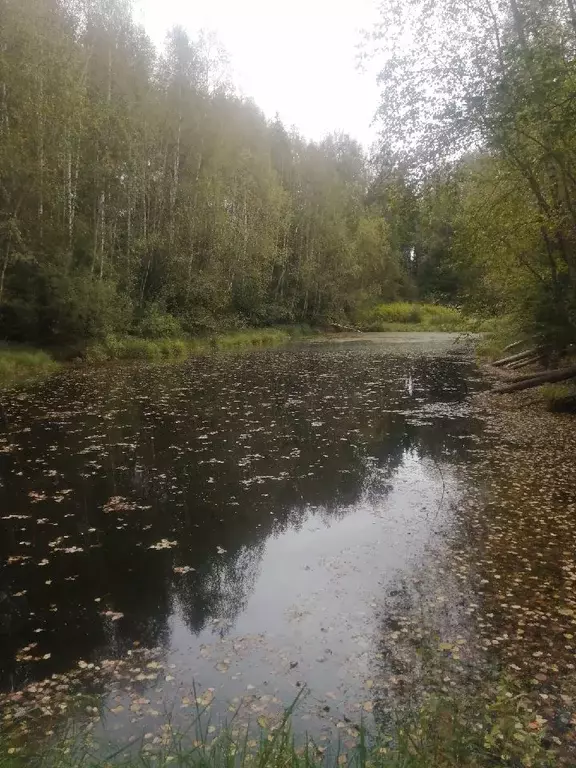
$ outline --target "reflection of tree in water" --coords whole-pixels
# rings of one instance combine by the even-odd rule
[[[471,690],[480,679],[487,680],[491,673],[487,657],[479,657],[476,644],[477,627],[469,606],[481,603],[481,597],[471,592],[468,584],[459,578],[458,555],[467,526],[466,516],[460,513],[466,505],[471,482],[477,492],[479,476],[469,474],[472,457],[460,454],[462,440],[439,442],[426,442],[431,433],[427,431],[419,436],[429,447],[428,455],[450,455],[449,473],[458,479],[456,496],[449,498],[450,536],[437,540],[436,546],[428,547],[415,572],[397,575],[382,596],[377,609],[376,653],[372,655],[370,675],[376,680],[373,695],[375,706],[374,715],[379,727],[383,730],[394,725],[401,709],[415,710],[422,705],[424,695],[436,693],[443,695],[454,686],[461,690]],[[464,642],[466,657],[455,664],[449,652],[457,638]],[[466,419],[457,419],[465,434]],[[477,425],[469,420],[468,427]],[[467,461],[455,461],[460,456]],[[448,640],[445,652],[442,644]]]
[[[175,590],[182,614],[190,628],[197,633],[204,629],[210,619],[218,619],[217,629],[223,635],[243,610],[258,578],[261,559],[266,543],[262,541],[251,547],[243,547],[231,557],[212,560],[204,564],[195,581],[183,580]]]
[[[33,630],[41,627],[42,651],[53,653],[50,669],[65,669],[79,658],[124,653],[135,640],[149,647],[169,644],[169,621],[176,600],[191,630],[198,633],[214,618],[232,625],[253,591],[267,538],[303,526],[311,507],[326,521],[347,514],[366,492],[382,497],[390,491],[392,478],[409,454],[453,462],[468,460],[466,433],[472,427],[465,414],[457,418],[437,403],[458,403],[466,395],[471,370],[459,361],[389,356],[359,347],[345,351],[287,350],[240,356],[207,356],[183,366],[110,369],[71,373],[33,391],[27,400],[11,402],[7,410],[18,451],[3,457],[0,507],[32,518],[4,521],[0,547],[2,559],[21,552],[32,559],[22,566],[5,566],[2,573],[4,593],[9,596],[9,631],[0,640],[4,679],[21,675],[13,663],[14,651],[34,639]],[[103,503],[117,495],[145,506],[120,515],[102,512]],[[47,543],[64,536],[64,546],[83,546],[84,552],[68,555],[54,552]],[[160,540],[177,541],[175,548],[160,552],[149,548]],[[107,609],[126,615],[114,625],[100,615]],[[29,490],[46,494],[49,499],[30,507]],[[174,575],[173,565],[192,566],[194,573]],[[46,674],[48,664],[27,669],[26,674]],[[60,489],[71,490],[62,500],[54,500]],[[48,553],[49,565],[36,566]],[[48,523],[39,526],[34,519],[42,516]],[[26,590],[25,598],[11,597]]]

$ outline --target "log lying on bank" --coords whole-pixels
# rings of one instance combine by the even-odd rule
[[[494,389],[494,393],[504,394],[536,387],[548,383],[554,383],[568,380],[576,377],[576,365],[571,367],[562,369],[550,370],[537,374],[518,377],[513,381],[508,384],[499,386]]]
[[[496,367],[503,367],[516,362],[523,361],[529,358],[541,356],[541,351],[533,346],[532,348],[516,354],[495,361],[491,364]]]
[[[333,329],[334,331],[339,332],[352,332],[360,334],[364,332],[352,326],[343,325],[338,323],[331,323],[329,327]]]
[[[542,355],[539,354],[534,356],[508,365],[507,368],[509,370],[518,370],[542,362]]]

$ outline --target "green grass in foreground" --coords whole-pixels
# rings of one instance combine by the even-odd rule
[[[54,372],[60,365],[46,352],[30,348],[0,347],[0,386],[7,386],[18,383],[40,376]]]
[[[547,746],[546,721],[535,714],[529,702],[509,680],[471,696],[453,693],[428,694],[421,705],[413,711],[402,710],[400,715],[385,710],[375,719],[385,722],[385,732],[373,733],[362,724],[346,726],[357,731],[352,746],[339,740],[317,743],[308,736],[295,736],[290,723],[294,705],[273,725],[265,717],[258,718],[258,726],[231,724],[221,728],[214,727],[206,717],[206,709],[198,709],[185,732],[178,731],[168,717],[154,733],[142,734],[142,738],[104,750],[89,730],[78,725],[44,736],[41,722],[37,723],[24,739],[11,737],[10,732],[0,732],[0,768],[143,768],[299,768],[485,768],[498,765],[513,768],[549,768],[556,764],[555,757]]]
[[[464,316],[460,310],[456,308],[424,303],[397,302],[380,304],[360,312],[356,319],[356,326],[363,331],[442,331],[453,332],[472,331],[476,330],[477,321]]]
[[[87,362],[94,363],[115,360],[144,360],[181,359],[191,354],[204,352],[214,349],[230,349],[281,344],[287,342],[293,338],[306,335],[305,329],[297,328],[281,329],[273,328],[246,330],[215,334],[205,337],[149,339],[134,337],[107,336],[103,341],[94,342],[87,347],[84,356]]]

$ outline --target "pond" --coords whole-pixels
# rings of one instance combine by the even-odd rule
[[[369,714],[379,705],[375,695],[383,669],[390,661],[382,636],[406,630],[390,624],[391,605],[403,599],[407,576],[423,573],[455,525],[453,511],[468,490],[467,467],[474,463],[484,426],[469,404],[471,394],[485,387],[468,344],[449,334],[391,336],[366,334],[361,339],[296,344],[262,351],[208,354],[174,365],[143,364],[70,369],[38,385],[4,396],[4,431],[0,444],[0,684],[5,692],[58,674],[98,696],[105,712],[98,727],[112,736],[142,732],[168,711],[183,719],[196,701],[212,705],[214,721],[221,721],[244,702],[253,717],[273,717],[305,687],[309,693],[298,713],[297,727],[319,733]],[[444,620],[464,624],[456,601],[445,609]],[[419,583],[419,599],[426,605],[427,586]],[[451,575],[443,575],[447,595]]]

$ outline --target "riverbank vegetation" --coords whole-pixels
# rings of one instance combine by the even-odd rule
[[[348,738],[317,741],[311,736],[296,735],[292,727],[293,704],[275,724],[262,717],[252,725],[240,726],[233,721],[220,727],[212,726],[206,707],[197,706],[185,730],[179,730],[168,718],[155,729],[129,742],[110,744],[106,749],[94,738],[89,722],[106,716],[84,698],[78,705],[78,723],[60,728],[52,721],[48,735],[29,735],[24,742],[8,730],[0,736],[0,764],[5,768],[40,766],[44,768],[135,768],[145,766],[152,768],[221,768],[257,766],[261,768],[402,768],[487,768],[496,765],[549,768],[553,765],[544,719],[537,716],[527,699],[509,683],[501,682],[500,686],[475,696],[458,693],[427,693],[417,710],[400,710],[384,717],[388,724],[383,731],[375,731],[362,722],[346,726]]]
[[[469,331],[478,329],[478,322],[472,318],[464,316],[459,309],[441,305],[409,302],[395,302],[389,303],[377,304],[366,309],[359,311],[355,317],[355,324],[361,331],[446,331],[450,332],[459,331]]]
[[[90,363],[118,360],[155,360],[184,358],[191,354],[216,349],[228,349],[281,344],[306,334],[302,328],[287,327],[278,329],[266,328],[183,338],[154,338],[106,336],[103,340],[91,342],[82,353],[82,358]]]
[[[154,338],[108,335],[99,340],[94,340],[84,345],[58,349],[59,359],[55,360],[49,352],[37,349],[6,345],[0,348],[0,388],[29,381],[57,371],[63,363],[88,363],[93,364],[123,360],[166,361],[184,359],[190,355],[217,350],[227,350],[268,346],[282,344],[295,340],[309,338],[315,334],[307,325],[272,328],[246,329],[193,337],[189,336]]]
[[[0,386],[27,380],[32,377],[49,374],[57,370],[58,364],[48,353],[35,349],[0,347]]]
[[[414,1],[382,4],[381,17],[372,41],[381,66],[382,98],[378,114],[381,128],[381,145],[376,157],[378,178],[371,195],[383,203],[392,236],[410,250],[409,269],[422,296],[435,295],[454,302],[479,315],[509,318],[515,332],[504,344],[536,336],[535,350],[544,366],[561,366],[565,354],[576,340],[576,151],[574,83],[576,74],[576,12],[570,0],[535,3],[513,0],[461,3],[454,0]]]

